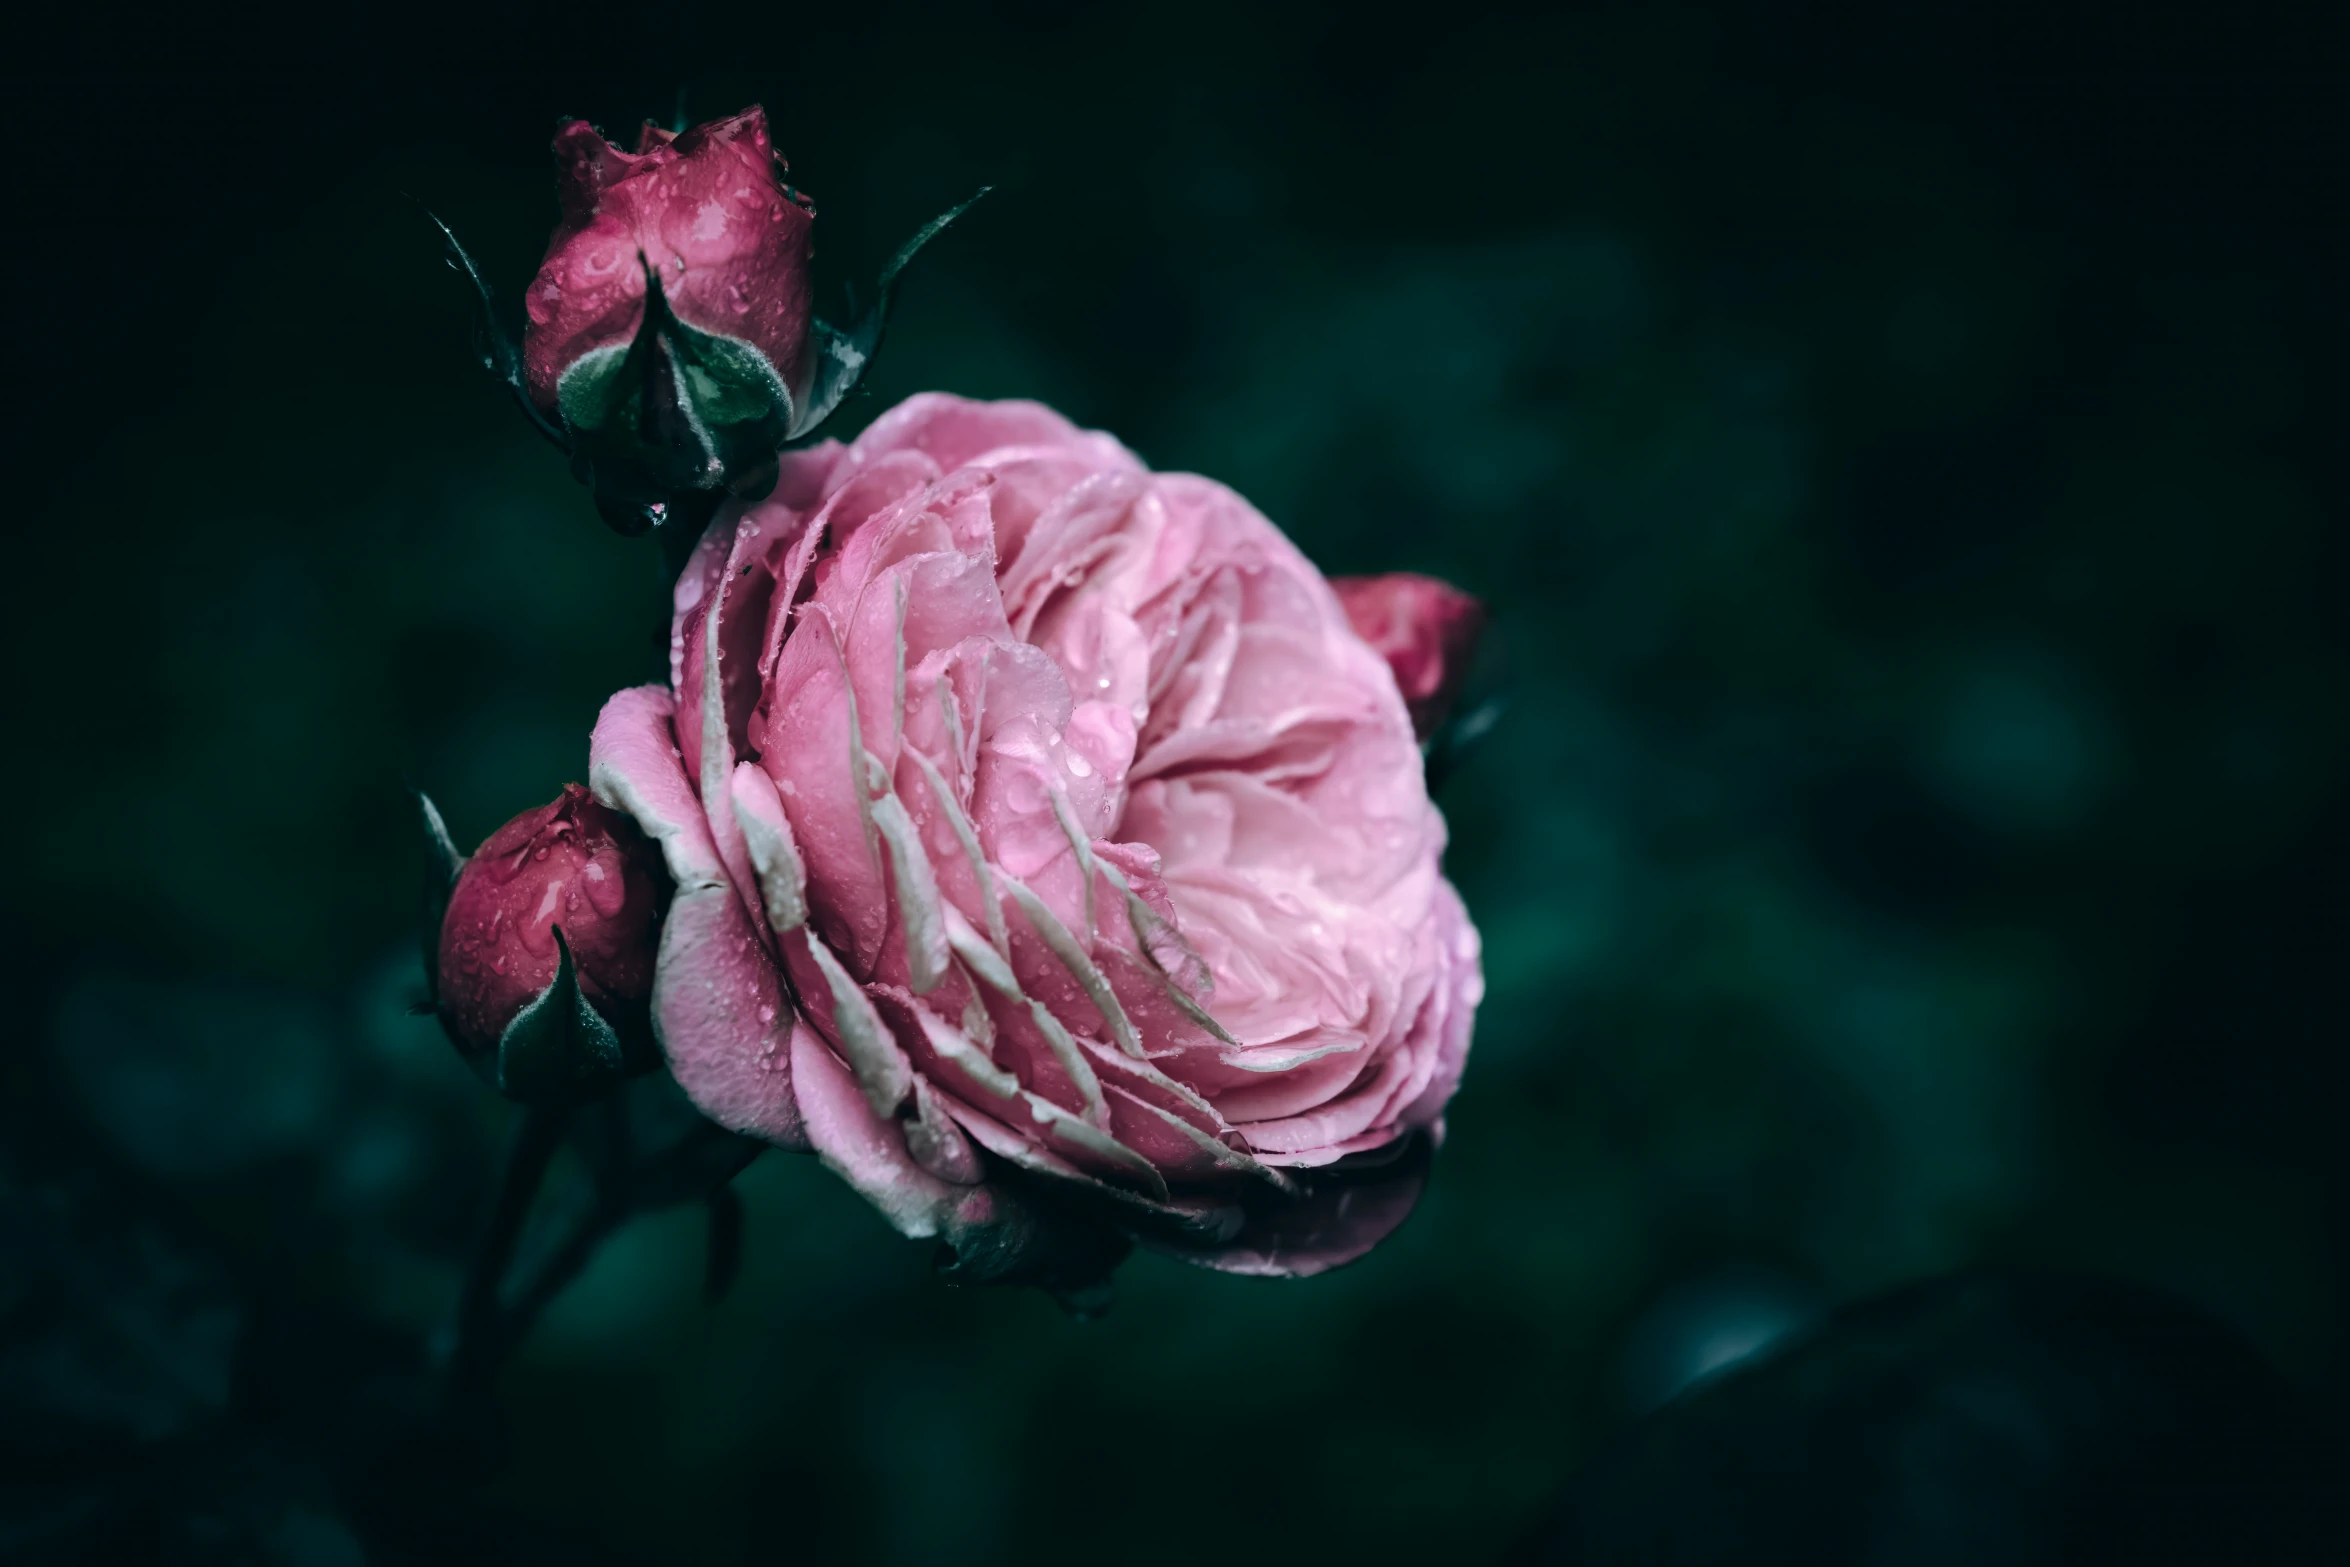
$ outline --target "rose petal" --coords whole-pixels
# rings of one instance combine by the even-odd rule
[[[795,1025],[794,1014],[760,936],[731,887],[702,887],[678,892],[664,925],[652,999],[653,1025],[675,1078],[700,1110],[721,1126],[789,1148],[807,1147],[786,1039]]]
[[[689,783],[676,744],[671,722],[674,704],[669,693],[654,685],[626,689],[609,698],[600,714],[591,740],[590,789],[602,804],[627,813],[661,847],[668,870],[681,891],[728,884],[695,788]]]
[[[793,1079],[809,1142],[826,1163],[868,1199],[903,1234],[920,1239],[937,1236],[953,1206],[956,1187],[921,1168],[908,1151],[900,1124],[875,1113],[855,1078],[813,1029],[803,1023],[793,1030],[790,1041]]]
[[[606,703],[591,744],[591,788],[605,805],[627,812],[660,847],[677,887],[662,932],[652,992],[652,1021],[674,1074],[698,1107],[720,1125],[788,1147],[805,1147],[784,1041],[793,1021],[777,973],[725,872],[671,736],[669,695],[653,686],[621,691]]]

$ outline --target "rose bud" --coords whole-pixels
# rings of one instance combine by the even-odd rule
[[[883,415],[856,441],[788,453],[772,496],[720,514],[677,581],[669,686],[623,690],[607,703],[592,740],[591,786],[659,842],[678,891],[664,922],[652,1020],[674,1075],[705,1114],[731,1129],[818,1154],[906,1234],[944,1241],[959,1277],[1034,1280],[1085,1300],[1133,1240],[1232,1272],[1309,1275],[1361,1256],[1410,1212],[1463,1066],[1482,984],[1477,933],[1439,867],[1446,827],[1427,795],[1412,722],[1389,666],[1355,631],[1331,586],[1275,527],[1230,490],[1198,477],[1154,474],[1116,442],[1033,404],[923,395]]]
[[[808,393],[813,210],[783,184],[761,109],[755,108],[675,135],[646,124],[633,154],[609,144],[585,121],[567,122],[555,138],[562,215],[536,279],[528,289],[521,366],[526,393],[542,415],[558,423],[608,519],[625,531],[640,531],[680,498],[700,498],[705,508],[729,487],[768,472]]]
[[[676,134],[646,123],[633,154],[612,145],[583,120],[566,122],[555,139],[562,216],[526,298],[527,322],[515,380],[538,420],[566,446],[607,521],[626,534],[662,525],[685,549],[727,494],[762,495],[772,483],[781,446],[815,429],[854,387],[877,351],[898,276],[915,252],[971,204],[967,202],[926,225],[885,267],[866,313],[844,331],[812,316],[812,206],[779,177],[786,166],[770,145],[763,109],[754,107]],[[455,259],[474,272],[451,236]]]
[[[575,783],[549,804],[520,814],[492,835],[455,874],[440,925],[433,972],[436,1009],[451,1039],[507,1092],[521,1098],[584,1097],[626,1072],[657,1063],[648,1020],[655,948],[667,887],[659,853],[626,816],[606,808]]]
[[[1450,710],[1473,659],[1486,620],[1482,602],[1438,579],[1411,573],[1333,579],[1331,584],[1356,632],[1386,660],[1411,715],[1415,733],[1424,741],[1433,734]]]

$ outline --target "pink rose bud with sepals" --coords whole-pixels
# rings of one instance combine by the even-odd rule
[[[692,502],[694,530],[726,491],[764,488],[779,450],[811,410],[812,210],[783,180],[761,108],[675,133],[646,124],[633,154],[610,144],[586,121],[567,122],[555,138],[562,216],[527,294],[521,369],[525,395],[564,436],[608,520],[630,533],[668,519],[672,506]]]
[[[1424,741],[1442,724],[1461,688],[1485,625],[1485,610],[1481,601],[1436,578],[1410,573],[1338,578],[1330,583],[1356,632],[1386,660],[1412,717],[1415,733]]]
[[[763,110],[755,107],[676,135],[646,123],[634,154],[612,145],[584,120],[567,122],[555,139],[562,214],[537,277],[527,292],[524,367],[530,396],[550,415],[561,411],[563,380],[589,361],[623,352],[645,323],[649,274],[658,278],[668,309],[688,328],[737,340],[756,352],[787,387],[801,371],[810,331],[813,210],[780,180],[783,162],[771,148]]]
[[[625,1054],[641,1055],[650,1042],[647,1010],[654,973],[655,945],[668,888],[659,854],[627,816],[607,809],[574,783],[551,803],[519,814],[486,840],[456,875],[440,926],[435,970],[438,1013],[453,1041],[469,1056],[497,1053],[518,1018],[556,984],[567,947],[578,993],[617,1037]]]
[[[857,441],[790,452],[769,498],[720,512],[677,582],[669,684],[617,693],[596,724],[590,785],[660,843],[677,890],[662,932],[653,1020],[673,1074],[705,1114],[730,1129],[819,1154],[905,1234],[944,1241],[964,1277],[1035,1280],[1081,1296],[1120,1247],[1068,1244],[1073,1225],[1235,1272],[1304,1276],[1361,1256],[1410,1212],[1464,1065],[1482,984],[1477,933],[1440,866],[1445,837],[1399,682],[1313,564],[1237,494],[1201,477],[1153,473],[1117,442],[1037,405],[922,395],[880,416]]]
[[[763,109],[757,107],[675,133],[646,123],[630,153],[581,120],[564,121],[555,138],[561,216],[525,301],[527,321],[519,349],[500,327],[485,278],[452,231],[441,225],[452,265],[472,282],[483,310],[485,365],[514,391],[541,432],[566,452],[608,523],[627,535],[660,528],[674,567],[728,497],[761,498],[774,482],[782,447],[813,433],[860,383],[880,347],[898,280],[912,258],[987,190],[926,223],[887,262],[854,318],[831,323],[812,313],[813,206],[780,178],[786,166],[771,145]]]

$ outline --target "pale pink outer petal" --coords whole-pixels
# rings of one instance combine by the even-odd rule
[[[902,1234],[917,1238],[937,1237],[946,1225],[963,1189],[924,1170],[909,1152],[901,1124],[876,1115],[856,1079],[811,1025],[801,1021],[791,1031],[792,1076],[801,1104],[808,1141],[824,1162],[872,1203]]]
[[[631,816],[660,847],[676,888],[662,932],[652,995],[653,1025],[677,1081],[703,1113],[727,1128],[793,1149],[808,1147],[786,1045],[794,1020],[778,974],[721,862],[674,741],[672,697],[656,686],[617,692],[600,714],[591,743],[590,787],[600,801]]]
[[[1480,937],[1456,891],[1445,881],[1440,885],[1433,920],[1447,974],[1439,993],[1444,997],[1433,1070],[1425,1087],[1397,1118],[1404,1127],[1428,1127],[1440,1140],[1444,1129],[1443,1112],[1458,1086],[1466,1063],[1476,1011],[1484,995]]]
[[[810,1143],[824,1162],[863,1196],[904,1236],[944,1241],[956,1254],[958,1273],[976,1279],[1027,1277],[1049,1284],[1059,1241],[1024,1205],[993,1183],[959,1184],[927,1171],[908,1146],[906,1123],[876,1116],[854,1077],[811,1026],[801,1022],[791,1033],[791,1058]],[[961,1158],[977,1163],[955,1126],[938,1128],[962,1148]]]
[[[592,734],[590,756],[590,789],[603,805],[629,814],[657,845],[680,892],[727,885],[726,873],[711,839],[696,788],[689,779],[677,747],[673,725],[674,701],[669,691],[650,685],[624,689],[607,700]]]
[[[994,454],[1021,448],[1072,449],[1092,467],[1120,467],[1139,471],[1142,464],[1113,439],[1098,432],[1085,432],[1044,404],[1021,400],[978,402],[943,393],[920,393],[880,415],[848,449],[843,462],[844,473],[892,452],[910,450],[925,453],[944,473],[976,463]]]

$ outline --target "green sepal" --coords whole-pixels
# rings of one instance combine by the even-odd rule
[[[835,411],[866,373],[879,349],[900,275],[917,253],[993,188],[984,186],[970,198],[927,223],[898,250],[880,274],[872,307],[844,331],[819,318],[811,322],[811,352],[805,385],[798,389],[798,412],[788,431],[788,439],[796,440],[813,433]]]
[[[1509,706],[1506,693],[1488,696],[1463,710],[1447,717],[1421,746],[1426,790],[1433,796],[1495,729]]]
[[[442,234],[450,267],[467,278],[476,296],[480,312],[477,328],[479,351],[484,368],[504,384],[534,428],[560,450],[570,449],[564,435],[531,400],[526,387],[520,350],[501,321],[490,289],[473,259],[446,223],[426,208],[426,216]]]
[[[591,351],[564,369],[556,388],[562,438],[578,480],[588,486],[606,523],[627,537],[658,529],[669,539],[673,568],[691,548],[720,504],[732,496],[756,502],[773,487],[781,448],[814,432],[859,384],[879,349],[899,278],[914,256],[989,190],[985,188],[925,225],[893,256],[880,275],[872,306],[844,331],[819,318],[810,322],[809,352],[800,366],[778,367],[753,343],[688,325],[669,307],[658,271],[640,255],[647,279],[646,313],[632,341]]]
[[[996,1199],[985,1222],[950,1224],[934,1252],[934,1266],[942,1277],[959,1284],[1032,1284],[1045,1289],[1070,1315],[1083,1319],[1101,1316],[1112,1304],[1114,1271],[1133,1249],[1133,1241],[1098,1207],[1094,1191],[1064,1188],[1057,1177],[1033,1177],[1015,1167],[990,1161],[990,1187]]]
[[[589,1002],[579,986],[572,953],[560,927],[552,927],[559,954],[558,970],[546,989],[514,1018],[500,1038],[496,1058],[497,1088],[509,1098],[532,1104],[574,1104],[597,1098],[623,1078],[625,1053],[617,1033]]]
[[[685,524],[691,512],[706,517],[727,494],[763,493],[773,482],[775,459],[794,423],[795,400],[781,373],[755,344],[685,324],[669,307],[657,270],[648,264],[645,317],[630,343],[610,345],[583,355],[564,371],[557,384],[558,409],[571,444],[575,474],[590,487],[605,520],[625,535]]]
[[[453,888],[468,859],[458,852],[435,803],[422,790],[415,790],[427,854],[425,874],[422,943],[423,965],[428,1002],[437,1008],[438,992],[438,959],[441,930]]]
[[[1498,727],[1514,700],[1515,673],[1498,626],[1494,626],[1481,641],[1467,676],[1449,714],[1445,715],[1421,745],[1426,789],[1432,798]]]

